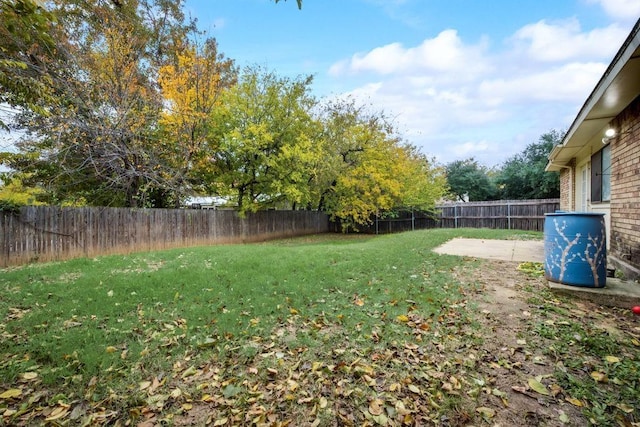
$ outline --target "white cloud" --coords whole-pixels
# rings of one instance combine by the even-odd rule
[[[637,0],[589,0],[589,2],[599,4],[608,15],[619,20],[629,22],[635,22],[640,16],[640,2]]]
[[[491,145],[486,141],[477,141],[475,142],[467,142],[453,146],[451,150],[458,158],[465,158],[472,157],[479,152],[487,151]]]
[[[523,26],[500,44],[490,46],[487,38],[475,43],[466,43],[455,30],[446,30],[414,46],[405,46],[398,42],[374,48],[365,53],[358,53],[334,64],[330,71],[335,78],[364,79],[364,83],[349,94],[396,117],[404,136],[427,154],[437,154],[441,163],[471,156],[488,166],[499,164],[551,129],[562,130],[568,126],[579,108],[597,83],[615,53],[629,32],[614,24],[584,31],[577,19],[559,21],[540,21]]]
[[[388,74],[399,71],[407,65],[402,63],[406,61],[405,51],[401,44],[397,43],[393,43],[385,46],[374,49],[365,55],[356,54],[351,60],[349,67],[352,72],[367,71],[372,71],[383,74]]]
[[[580,102],[588,92],[589,88],[593,88],[606,68],[606,64],[601,62],[591,62],[587,63],[570,63],[554,68],[525,74],[509,76],[502,76],[498,78],[480,82],[478,94],[490,105],[502,105],[510,103],[519,103],[535,101],[574,102]]]
[[[543,20],[525,26],[516,32],[512,40],[514,44],[514,50],[524,52],[532,59],[538,61],[563,61],[576,58],[586,59],[612,56],[623,41],[627,35],[627,31],[615,24],[602,28],[596,28],[588,32],[582,32],[579,21],[576,18],[553,23]]]
[[[485,39],[476,45],[464,45],[456,31],[449,29],[441,32],[434,38],[424,40],[420,45],[410,48],[405,48],[401,43],[393,43],[380,47],[375,48],[364,54],[360,53],[353,55],[351,59],[338,62],[331,67],[330,72],[334,75],[349,73],[371,72],[384,75],[400,73],[414,73],[419,70],[437,72],[454,72],[464,70],[468,72],[481,71],[487,67],[483,57],[488,45]]]

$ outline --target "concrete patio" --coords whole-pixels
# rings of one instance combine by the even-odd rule
[[[500,240],[455,238],[434,249],[434,252],[441,254],[517,262],[544,262],[544,242],[537,240]],[[615,278],[607,278],[605,288],[593,288],[565,285],[553,282],[548,282],[551,289],[555,292],[588,300],[600,305],[629,308],[640,304],[640,284]]]

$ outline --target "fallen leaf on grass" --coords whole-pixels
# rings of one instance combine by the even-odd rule
[[[161,379],[163,380],[159,380],[157,379],[159,378],[155,377],[151,386],[149,389],[149,393],[153,393],[156,389],[165,384],[166,380],[166,378]]]
[[[551,384],[549,387],[552,396],[555,397],[563,391],[562,387],[561,387],[557,384]]]
[[[376,423],[377,425],[384,426],[388,425],[388,421],[389,421],[387,417],[383,412],[382,414],[374,416],[372,418]]]
[[[237,395],[242,392],[243,388],[235,386],[232,384],[228,384],[222,391],[224,397],[227,398],[231,398]]]
[[[592,371],[590,375],[596,382],[600,383],[604,383],[608,382],[608,378],[606,374],[598,371]]]
[[[583,407],[584,405],[582,401],[576,398],[570,397],[566,397],[565,400],[575,406],[579,407]]]
[[[410,320],[409,319],[408,316],[404,315],[398,315],[396,318],[399,322],[406,323]]]
[[[319,407],[322,409],[326,408],[328,404],[328,400],[324,397],[321,397],[319,400]]]
[[[495,412],[496,411],[491,408],[485,407],[478,407],[477,409],[476,407],[476,412],[480,414],[482,416],[486,418],[492,418],[495,416]]]
[[[634,412],[635,408],[623,403],[619,403],[621,404],[617,404],[614,406],[626,413],[630,413]]]
[[[403,401],[399,400],[395,403],[395,409],[398,414],[398,415],[405,416],[411,414],[411,411],[407,409]]]
[[[38,377],[38,373],[36,372],[27,372],[20,375],[23,380],[27,380],[27,381],[36,379]]]
[[[22,392],[20,389],[8,389],[0,395],[0,399],[8,399],[15,398],[21,396]]]
[[[563,424],[567,424],[571,421],[570,420],[568,416],[565,412],[561,411],[560,412],[559,419]]]
[[[506,407],[510,406],[508,404],[508,400],[507,393],[499,390],[500,389],[494,388],[496,389],[492,389],[492,395],[496,396],[500,398],[504,406]]]
[[[169,395],[161,394],[155,394],[157,395],[153,395],[146,399],[147,403],[150,407],[156,408],[159,410],[161,410],[170,396]]]
[[[214,338],[208,337],[201,342],[196,345],[200,348],[206,348],[213,347],[215,346],[217,342]]]
[[[620,361],[621,360],[617,357],[608,355],[609,356],[605,356],[605,360],[610,363],[619,363]]]
[[[377,381],[373,378],[366,374],[362,376],[363,379],[367,385],[373,388],[376,387],[377,383]]]
[[[533,363],[544,366],[547,364],[545,360],[544,361],[544,357],[540,356],[535,356],[533,359]]]
[[[369,407],[369,409],[368,407],[370,413],[375,416],[383,413],[383,408],[384,402],[380,399],[375,399],[370,402]]]
[[[63,323],[63,327],[66,329],[72,328],[74,327],[78,327],[82,325],[82,323],[74,320],[65,320]]]
[[[191,366],[183,372],[181,376],[182,379],[195,375],[198,372],[196,368],[192,366]]]
[[[57,420],[63,418],[68,414],[69,410],[70,409],[66,406],[57,406],[49,415],[49,416],[45,418],[45,421],[52,421]]]
[[[529,379],[528,380],[528,384],[531,389],[540,394],[547,396],[550,394],[547,388],[540,382],[536,379],[535,378],[531,378]]]
[[[408,387],[408,389],[412,392],[416,394],[421,394],[420,388],[413,384],[409,384]]]

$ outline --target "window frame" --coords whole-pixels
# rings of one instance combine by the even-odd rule
[[[606,203],[610,202],[611,196],[611,151],[610,144],[607,145],[591,156],[591,176],[590,187],[591,203]]]

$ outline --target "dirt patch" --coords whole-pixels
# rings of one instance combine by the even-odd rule
[[[540,304],[536,297],[543,292],[548,292],[546,281],[541,277],[531,277],[517,270],[518,262],[482,260],[478,267],[466,268],[456,276],[463,283],[474,283],[482,289],[477,302],[478,321],[481,325],[483,343],[477,371],[483,375],[482,381],[487,384],[486,391],[478,397],[479,404],[494,411],[490,421],[495,425],[550,426],[589,425],[589,420],[583,415],[581,407],[570,403],[571,398],[553,379],[554,373],[563,366],[562,360],[552,360],[548,353],[549,343],[534,333],[534,325],[547,321],[546,308]],[[574,300],[557,301],[552,297],[551,302],[576,319],[583,318],[590,313],[597,313],[599,328],[619,337],[630,331],[620,329],[620,315],[586,301]],[[545,385],[548,395],[541,394],[533,390],[530,383],[532,379]],[[585,357],[576,353],[576,359]]]

